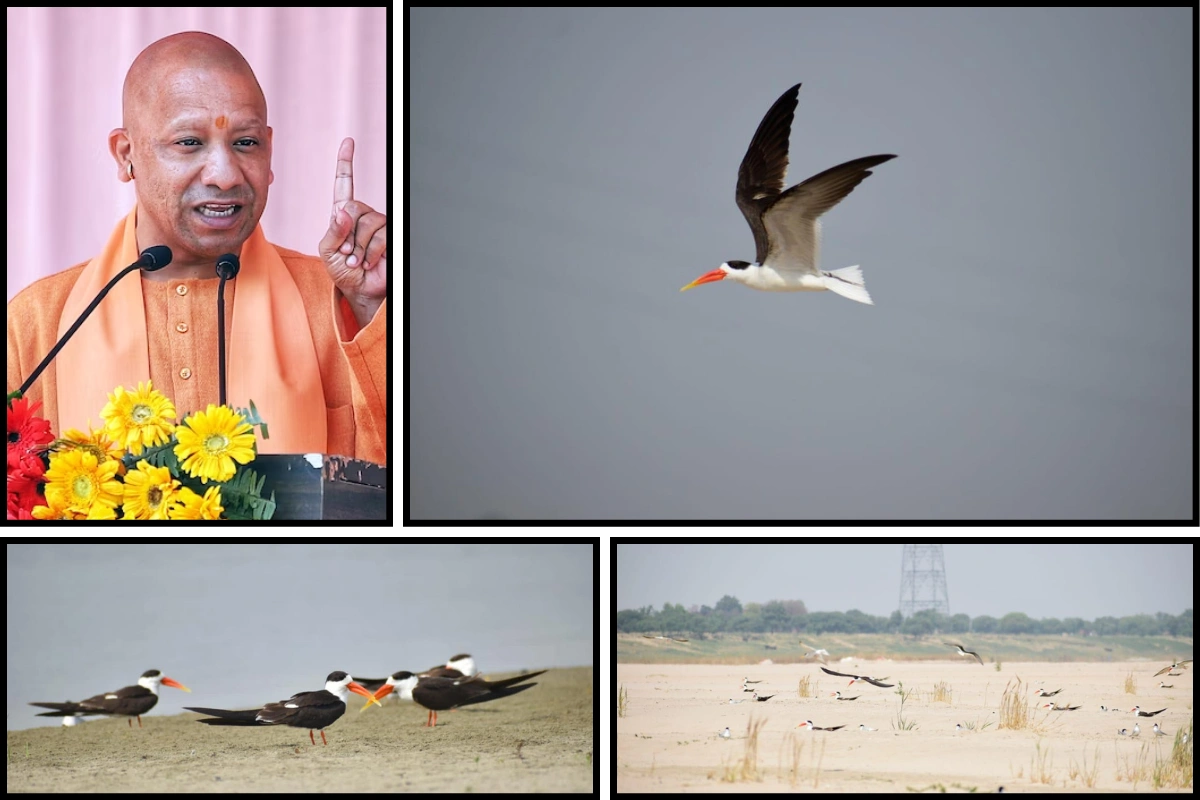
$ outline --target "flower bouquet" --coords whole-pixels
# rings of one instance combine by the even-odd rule
[[[248,466],[256,456],[255,426],[266,440],[269,432],[251,400],[249,410],[213,405],[178,420],[173,402],[147,382],[133,391],[118,386],[101,412],[103,427],[86,432],[68,430],[56,439],[47,421],[34,415],[41,405],[10,394],[8,401],[8,519],[132,519],[155,520],[182,519],[270,519],[275,511],[275,495],[262,496],[265,479]]]

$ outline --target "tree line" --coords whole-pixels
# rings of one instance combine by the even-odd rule
[[[661,632],[665,635],[688,633],[696,639],[710,633],[787,633],[816,635],[826,633],[895,633],[918,636],[935,633],[981,633],[1061,635],[1162,635],[1192,637],[1192,608],[1177,616],[1160,612],[1154,615],[1142,614],[1120,617],[1101,617],[1091,621],[1076,617],[1063,619],[1051,618],[1035,619],[1022,612],[1013,612],[998,618],[986,615],[971,617],[965,614],[944,615],[932,610],[922,610],[905,618],[898,609],[889,616],[872,616],[856,609],[845,612],[808,612],[801,600],[773,600],[763,604],[748,602],[744,606],[734,597],[725,594],[712,608],[707,605],[686,609],[680,604],[665,603],[659,612],[650,606],[617,611],[617,632]]]

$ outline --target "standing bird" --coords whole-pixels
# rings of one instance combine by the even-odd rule
[[[801,84],[794,85],[781,96],[762,119],[739,168],[735,199],[753,233],[756,247],[755,264],[731,259],[682,288],[681,292],[707,282],[730,279],[762,291],[832,291],[862,303],[872,304],[858,265],[830,272],[818,270],[821,216],[835,206],[871,173],[870,169],[897,156],[879,155],[861,158],[828,169],[784,191],[790,132]]]
[[[402,700],[412,700],[429,711],[426,727],[436,727],[437,712],[496,699],[516,694],[538,684],[515,685],[545,673],[543,670],[497,681],[488,681],[479,676],[454,680],[443,678],[420,678],[411,672],[401,671],[389,676],[386,683],[373,695],[376,701],[396,690]]]
[[[1128,736],[1129,734],[1128,730],[1126,728],[1122,728],[1117,731],[1118,735],[1123,736]]]
[[[1056,711],[1071,711],[1078,710],[1082,706],[1069,706],[1069,704],[1065,706],[1060,706],[1053,703],[1046,703],[1040,708]]]
[[[759,684],[763,682],[762,680],[750,681],[748,677],[744,678],[744,685],[747,684]]]
[[[731,735],[729,727],[725,727],[723,731],[718,734],[721,738],[727,739],[731,738]]]
[[[1131,737],[1138,737],[1140,734],[1140,724],[1135,722],[1135,725],[1131,733]]]
[[[752,695],[753,699],[760,702],[764,702],[772,698],[775,695],[765,696],[758,696],[756,691]]]
[[[860,732],[874,732],[878,730],[874,728],[869,727],[864,724],[860,724],[859,728]]]
[[[61,703],[47,702],[33,702],[29,705],[56,710],[36,715],[51,717],[73,717],[98,715],[125,716],[131,728],[132,718],[137,716],[139,727],[143,727],[140,718],[157,704],[159,686],[164,685],[190,692],[189,688],[171,678],[165,676],[157,669],[145,671],[135,685],[122,688],[113,692],[97,695],[82,701]]]
[[[836,696],[837,700],[842,701],[853,701],[859,699],[859,696],[848,697],[844,697],[840,691],[835,691],[837,692],[831,694],[831,696]]]
[[[1162,730],[1156,722],[1153,727],[1154,734],[1157,736],[1168,736],[1169,734]]]
[[[729,699],[729,704],[739,704],[745,701],[742,699],[735,700],[732,698]]]
[[[973,657],[981,666],[984,663],[981,657],[975,652],[966,650],[962,645],[943,641],[943,644],[956,648],[960,656]]]
[[[835,731],[845,727],[845,725],[841,725],[833,727],[816,727],[810,719],[806,721],[801,723],[796,728],[806,728],[813,731]]]
[[[1166,683],[1162,681],[1161,680],[1158,688],[1169,689],[1174,689],[1173,685],[1174,684],[1170,685],[1164,684]]]
[[[310,729],[310,742],[315,745],[313,729],[319,729],[322,734],[323,744],[328,745],[323,729],[344,715],[349,691],[368,697],[368,705],[379,702],[364,687],[357,683],[345,672],[336,671],[328,675],[324,690],[297,693],[286,700],[267,704],[258,709],[235,711],[220,709],[185,707],[190,711],[209,715],[214,718],[196,720],[207,725],[226,726],[248,726],[285,725]]]
[[[1161,713],[1167,709],[1166,708],[1151,712],[1141,710],[1140,706],[1136,706],[1130,711],[1136,715],[1134,716],[1143,717],[1151,717]]]
[[[1061,692],[1061,688],[1052,692],[1048,692],[1040,688],[1033,692],[1037,695],[1044,697],[1051,697],[1056,695]]]

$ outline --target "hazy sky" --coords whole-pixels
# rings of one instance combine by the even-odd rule
[[[1193,546],[1189,544],[950,544],[942,547],[951,614],[999,616],[1009,612],[1024,612],[1035,618],[1098,617],[1164,612],[1176,615],[1193,605]],[[849,542],[835,545],[750,544],[746,545],[617,545],[617,610],[651,605],[660,610],[664,602],[713,606],[727,593],[744,603],[802,599],[809,611],[847,611],[855,608],[873,615],[889,616],[899,605],[903,544],[859,545]]]
[[[411,514],[416,518],[1187,518],[1193,504],[1193,11],[1189,9],[926,10],[782,10],[415,9],[411,9],[410,140],[409,382]],[[679,288],[728,259],[754,260],[753,238],[733,199],[738,165],[761,118],[781,92],[801,81],[788,186],[846,160],[879,153],[898,153],[824,219],[823,269],[861,265],[876,306],[861,305],[829,293],[763,293],[718,282],[680,295]]]
[[[7,545],[7,707],[9,729],[61,724],[60,718],[41,718],[28,702],[77,700],[130,685],[147,669],[157,669],[190,687],[192,694],[165,687],[153,713],[175,714],[185,705],[242,709],[322,687],[328,674],[339,669],[361,677],[380,677],[402,669],[420,671],[462,652],[471,653],[482,672],[590,665],[593,659],[593,545],[129,545]]]

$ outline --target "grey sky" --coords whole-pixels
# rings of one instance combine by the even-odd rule
[[[1193,505],[1193,13],[1190,9],[1032,10],[515,10],[414,8],[411,13],[409,295],[411,512],[414,518],[1188,518]],[[801,81],[787,185],[855,157],[897,153],[824,219],[823,269],[861,264],[875,307],[827,293],[775,294],[719,283],[679,294],[680,287],[728,259],[754,260],[753,239],[733,199],[738,164],[762,115],[784,90]]]
[[[61,724],[58,718],[40,718],[28,702],[77,700],[132,684],[145,670],[155,668],[193,689],[191,694],[164,688],[154,713],[178,713],[184,705],[224,708],[248,707],[321,687],[327,674],[340,669],[361,677],[379,677],[401,669],[422,670],[464,651],[474,656],[482,672],[590,665],[593,658],[593,545],[162,545],[7,545],[7,707],[9,729]]]
[[[849,542],[835,545],[796,545],[761,543],[742,545],[622,544],[617,547],[617,610],[651,605],[660,610],[664,602],[713,606],[727,593],[743,602],[801,599],[809,611],[847,611],[855,608],[870,614],[886,616],[898,608],[903,544],[859,545]],[[951,613],[1000,615],[1018,610],[1036,618],[1099,617],[1164,612],[1176,615],[1193,605],[1193,546],[1189,544],[1078,544],[944,545],[943,554]]]

